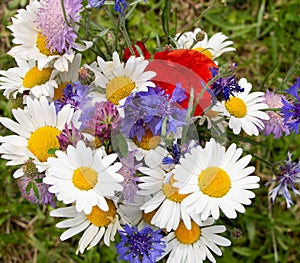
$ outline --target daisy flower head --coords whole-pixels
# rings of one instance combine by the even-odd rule
[[[68,26],[71,24],[79,21],[80,17],[79,12],[82,6],[80,0],[72,1],[73,0],[63,1],[68,20],[68,25],[64,19],[63,11],[60,0],[41,1],[33,0],[26,6],[26,9],[20,9],[15,17],[12,18],[13,24],[8,27],[12,32],[13,37],[14,35],[13,43],[17,44],[7,53],[15,58],[36,60],[39,71],[40,70],[45,67],[49,67],[50,64],[59,71],[68,71],[68,65],[74,58],[74,49],[83,50],[89,47],[92,43],[85,42],[86,46],[75,44],[76,32],[74,25]]]
[[[279,167],[278,171],[275,172],[276,177],[274,180],[270,180],[266,185],[268,186],[269,185],[274,184],[277,186],[271,190],[270,189],[269,195],[271,196],[271,200],[274,202],[278,196],[284,196],[285,199],[287,204],[287,208],[290,208],[294,203],[291,196],[290,191],[292,191],[294,195],[295,196],[299,196],[300,194],[299,190],[297,189],[300,182],[300,162],[293,162],[291,157],[292,157],[291,153],[288,153],[288,160],[285,160]]]
[[[229,118],[229,128],[232,129],[234,134],[239,134],[243,128],[246,134],[258,136],[260,130],[264,130],[264,125],[263,120],[269,120],[268,114],[260,110],[269,108],[267,104],[262,102],[264,101],[263,92],[251,92],[252,86],[245,78],[239,79],[238,85],[245,90],[242,92],[233,92],[233,96],[229,96],[229,100],[220,102],[218,102],[215,106],[216,111],[218,111],[223,115]]]
[[[49,103],[46,97],[43,96],[39,99],[31,99],[30,97],[26,97],[26,107],[23,109],[20,108],[11,110],[16,121],[2,117],[0,119],[0,123],[17,135],[9,135],[0,138],[0,153],[4,159],[10,160],[6,165],[17,165],[24,164],[29,158],[33,159],[35,164],[40,172],[45,171],[48,166],[47,159],[54,155],[48,150],[60,148],[58,138],[67,123],[68,126],[72,122],[77,129],[81,124],[78,120],[80,115],[73,110],[69,104],[63,107],[60,112],[56,113],[55,107],[54,103]],[[13,176],[16,178],[21,177],[24,173],[22,168],[20,168],[15,171]]]
[[[146,167],[142,167],[138,169],[145,175],[139,178],[141,182],[140,182],[139,186],[142,190],[138,192],[141,195],[152,195],[153,197],[146,202],[140,207],[145,213],[149,213],[155,211],[154,215],[151,220],[151,224],[152,224],[162,229],[169,231],[178,227],[180,220],[184,220],[183,221],[185,225],[189,230],[191,227],[191,218],[197,222],[201,222],[200,217],[194,213],[187,213],[182,205],[182,201],[190,194],[178,194],[178,188],[173,186],[174,180],[174,176],[172,172],[167,173],[159,167],[152,169]]]
[[[193,211],[200,214],[202,220],[206,220],[211,214],[214,219],[220,218],[220,210],[229,218],[237,218],[237,212],[244,213],[245,211],[244,205],[251,205],[251,199],[256,195],[249,189],[254,189],[259,187],[258,183],[260,178],[256,176],[250,176],[256,169],[252,166],[248,166],[252,156],[248,155],[239,159],[244,151],[240,148],[237,148],[236,144],[232,143],[227,150],[213,139],[212,139],[206,143],[205,148],[198,146],[194,148],[181,159],[179,164],[175,166],[174,175],[175,182],[174,186],[179,188],[179,194],[190,194],[182,201],[182,205],[186,207],[187,212]]]
[[[165,147],[161,141],[161,137],[159,136],[154,136],[150,129],[147,129],[144,135],[142,136],[140,141],[139,141],[136,136],[134,139],[126,139],[128,146],[128,150],[131,151],[135,151],[135,156],[137,161],[141,161],[143,160],[147,166],[153,168],[162,164],[162,161],[167,152],[166,148]]]
[[[109,207],[106,201],[106,197],[110,198],[114,196],[116,191],[122,191],[123,189],[120,183],[124,180],[123,176],[118,173],[122,165],[118,162],[115,162],[117,158],[117,153],[106,155],[105,151],[102,147],[94,151],[89,147],[87,147],[83,141],[79,141],[75,147],[70,144],[65,152],[59,150],[55,152],[57,158],[53,157],[48,160],[49,167],[46,172],[46,177],[42,180],[51,186],[49,189],[50,192],[56,194],[58,200],[68,204],[76,202],[76,208],[78,212],[83,212],[87,214],[91,213],[93,206],[97,206],[104,211],[108,211]]]
[[[77,54],[76,54],[72,62],[70,63],[69,64],[68,71],[62,72],[58,71],[55,77],[55,81],[56,81],[58,85],[54,92],[52,99],[54,101],[58,99],[63,99],[64,94],[63,93],[64,89],[66,88],[67,84],[71,84],[79,81],[79,74],[82,57],[83,56],[79,53]]]
[[[8,99],[11,93],[15,99],[18,93],[21,94],[26,91],[34,97],[39,98],[42,96],[46,96],[50,98],[54,96],[54,91],[58,85],[54,79],[55,71],[53,68],[44,68],[39,70],[36,65],[36,61],[31,60],[27,61],[19,59],[16,59],[17,67],[11,68],[6,71],[0,69],[0,89],[5,91],[3,93]]]
[[[74,236],[83,231],[85,231],[80,238],[76,254],[80,253],[84,253],[85,249],[89,250],[90,249],[95,246],[103,239],[105,245],[110,246],[110,241],[114,241],[117,231],[121,229],[119,218],[119,214],[118,207],[116,202],[110,199],[106,199],[106,201],[108,208],[106,211],[103,210],[97,206],[93,206],[91,211],[88,215],[82,212],[78,212],[75,206],[66,207],[60,208],[55,209],[50,212],[50,216],[55,217],[62,217],[67,219],[63,221],[56,224],[56,227],[61,228],[68,228],[60,237],[61,241],[64,241]]]
[[[284,91],[291,95],[297,100],[292,101],[288,101],[283,98],[282,97],[282,102],[284,105],[281,109],[281,111],[284,116],[284,124],[288,126],[291,131],[295,131],[298,135],[299,130],[300,116],[300,98],[299,94],[300,86],[300,78],[297,78],[297,82],[288,89]]]
[[[87,67],[93,71],[95,75],[95,84],[105,91],[106,99],[112,103],[117,106],[122,105],[127,97],[132,93],[140,91],[147,91],[149,87],[154,87],[154,83],[150,81],[156,74],[155,72],[151,71],[145,71],[146,67],[150,63],[142,57],[137,57],[131,56],[125,64],[121,62],[118,53],[114,51],[112,61],[108,62],[105,61],[100,57],[97,58],[98,66],[94,63]]]
[[[213,225],[215,221],[211,218],[209,218],[200,224],[193,222],[191,229],[187,229],[181,220],[177,229],[171,232],[165,237],[162,239],[166,242],[166,246],[165,253],[162,255],[164,256],[168,255],[167,263],[202,263],[207,259],[211,262],[216,262],[212,252],[220,257],[222,254],[222,250],[217,246],[230,246],[231,242],[227,238],[217,235],[226,231],[226,227],[222,225]]]
[[[136,226],[130,227],[127,223],[124,227],[124,230],[119,230],[121,237],[121,242],[116,245],[120,258],[118,259],[126,260],[130,262],[143,263],[149,262],[153,263],[157,262],[156,259],[161,256],[164,251],[165,246],[165,242],[162,240],[163,236],[160,229],[155,231],[151,228],[147,226],[139,231]]]
[[[196,28],[193,32],[191,31],[180,34],[181,33],[176,34],[175,38],[178,44],[178,48],[191,49],[191,48],[198,51],[203,53],[211,59],[214,59],[220,56],[226,52],[235,51],[236,49],[230,46],[234,43],[229,40],[227,36],[221,32],[216,33],[212,37],[208,38],[207,33],[200,29],[201,28]]]
[[[286,136],[287,135],[291,134],[290,133],[288,126],[284,123],[284,117],[282,113],[281,112],[273,111],[267,111],[266,113],[270,116],[269,120],[264,120],[263,122],[265,126],[264,133],[265,137],[271,134],[274,134],[274,138],[276,139],[282,136],[284,131]],[[284,105],[282,101],[283,100],[285,99],[284,95],[275,94],[274,92],[269,92],[271,91],[267,90],[264,96],[265,100],[263,101],[269,106],[267,107],[275,109],[278,108],[282,108]]]

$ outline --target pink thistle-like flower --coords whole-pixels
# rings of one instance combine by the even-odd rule
[[[65,21],[64,12],[60,0],[48,0],[42,2],[42,7],[40,7],[37,16],[36,23],[43,36],[45,36],[48,42],[47,46],[50,50],[52,52],[66,53],[69,49],[75,47],[75,40],[77,37],[75,27],[75,23],[79,21],[81,17],[80,12],[81,7],[82,9],[82,0],[67,0],[63,1],[64,5],[65,14],[68,21]]]

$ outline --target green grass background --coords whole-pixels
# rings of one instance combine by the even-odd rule
[[[170,33],[179,32],[195,21],[194,27],[202,27],[210,36],[215,33],[221,31],[232,38],[237,51],[222,55],[220,64],[229,61],[238,63],[238,78],[245,77],[252,83],[255,90],[270,90],[281,92],[295,82],[299,72],[300,20],[300,5],[298,0],[286,1],[244,1],[238,0],[226,1],[226,5],[220,1],[183,1],[175,0],[172,5],[169,27]],[[291,209],[287,209],[284,199],[280,198],[275,204],[271,204],[264,184],[273,176],[272,167],[264,162],[264,159],[273,164],[286,158],[289,150],[293,155],[294,160],[298,160],[300,155],[299,135],[293,134],[275,141],[272,136],[266,137],[262,136],[252,138],[261,144],[254,145],[246,141],[239,141],[238,145],[259,158],[253,158],[252,164],[256,166],[256,175],[261,176],[261,187],[255,191],[256,195],[252,205],[246,208],[246,214],[240,214],[236,220],[221,219],[219,223],[224,223],[227,227],[226,235],[232,242],[232,246],[224,249],[222,257],[216,257],[218,262],[300,262],[300,227],[299,198],[295,199],[295,204]],[[63,232],[55,227],[57,220],[49,216],[49,208],[32,205],[21,197],[16,182],[12,177],[13,167],[6,167],[4,159],[0,161],[0,262],[118,262],[115,246],[108,248],[104,246],[94,248],[83,255],[74,255],[80,235],[61,243],[58,236]],[[162,7],[165,1],[149,1],[145,4],[140,4],[132,14],[127,26],[131,40],[145,40],[148,48],[153,52],[159,38],[162,46],[168,42],[161,25]],[[11,18],[19,8],[23,8],[28,2],[24,0],[2,1],[0,3],[0,69],[7,69],[14,66],[14,60],[5,53],[11,48],[12,37],[6,27],[11,23]],[[0,115],[10,117],[10,105],[4,97],[0,95]],[[105,27],[114,26],[101,11],[94,15],[95,21]],[[4,128],[0,126],[0,135],[9,134]],[[234,236],[236,230],[242,232],[240,239]],[[87,61],[92,59],[87,56]]]

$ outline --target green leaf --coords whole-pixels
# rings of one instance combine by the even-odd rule
[[[56,150],[60,150],[57,148],[51,148],[49,149],[48,150],[48,154],[55,154]]]
[[[26,189],[27,190],[25,190],[27,194],[28,194],[31,189],[33,185],[33,183],[31,181],[27,184]]]
[[[36,185],[36,184],[33,183],[32,186],[34,193],[37,199],[39,199],[39,195],[40,197],[39,192],[39,191]]]
[[[256,229],[255,225],[253,221],[247,221],[246,227],[247,229],[248,235],[248,239],[249,237],[250,242],[253,242],[255,238],[256,234]]]

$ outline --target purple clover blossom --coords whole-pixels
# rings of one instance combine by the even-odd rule
[[[124,227],[124,230],[120,230],[119,232],[121,236],[121,242],[116,245],[118,253],[120,254],[120,259],[129,261],[131,263],[153,263],[157,262],[157,258],[161,256],[166,246],[164,241],[162,240],[163,236],[160,232],[161,230],[154,231],[148,226],[139,231],[136,226],[130,227],[127,223]]]
[[[230,95],[233,96],[234,96],[233,92],[243,92],[244,90],[238,83],[238,82],[235,76],[233,75],[234,76],[226,77],[221,77],[217,79],[217,80],[213,82],[211,90],[212,90],[216,98],[220,100],[225,100],[225,101],[229,100]]]
[[[71,129],[69,129],[67,124],[65,124],[65,128],[63,129],[61,134],[58,136],[58,140],[60,145],[60,149],[64,151],[66,150],[69,145],[71,145],[76,146],[78,141],[83,140],[84,140],[84,138],[83,134],[81,134],[79,130],[75,128],[73,122],[71,122]]]
[[[297,78],[297,79],[296,83],[286,90],[284,91],[286,92],[293,96],[298,101],[294,101],[290,102],[282,98],[282,102],[284,105],[281,109],[281,111],[284,116],[284,124],[288,126],[291,131],[295,131],[298,135],[299,131],[300,115],[300,98],[298,94],[300,87],[300,78]]]
[[[292,198],[290,192],[291,189],[294,195],[295,196],[300,195],[300,193],[296,188],[296,184],[300,182],[300,162],[292,162],[290,153],[288,153],[288,160],[284,160],[285,165],[280,165],[279,170],[276,174],[276,179],[272,180],[271,180],[265,185],[269,185],[274,182],[278,183],[278,185],[268,193],[272,196],[271,197],[272,201],[274,202],[277,197],[278,196],[282,195],[285,199],[287,204],[287,208],[291,208],[290,207],[293,203]]]
[[[47,205],[50,204],[55,209],[56,205],[54,200],[54,196],[56,196],[48,191],[48,190],[50,186],[42,182],[42,179],[46,176],[43,174],[38,174],[34,176],[32,176],[24,174],[22,177],[18,178],[18,185],[22,196],[30,202],[34,204],[43,204]]]
[[[87,118],[84,125],[89,133],[99,138],[100,142],[103,143],[111,140],[112,131],[119,129],[121,120],[119,113],[115,105],[108,101],[104,101],[100,102],[96,102],[93,108],[94,111],[91,117]]]
[[[48,0],[46,1],[42,1],[42,6],[37,13],[37,18],[35,22],[37,24],[38,28],[47,39],[48,43],[48,47],[51,52],[55,52],[64,53],[70,49],[75,47],[75,39],[78,37],[73,27],[73,25],[81,19],[80,11],[82,7],[82,0],[64,0],[64,7],[66,15],[68,22],[65,21],[64,15],[61,3],[61,0]]]
[[[82,109],[92,100],[92,98],[87,96],[90,90],[91,89],[87,86],[81,85],[80,82],[75,82],[72,84],[67,84],[63,91],[63,97],[55,100],[54,102],[56,109],[58,113],[65,105],[70,104],[75,110]]]
[[[122,182],[123,190],[122,194],[123,194],[124,199],[128,201],[130,203],[134,202],[134,199],[138,190],[138,185],[139,179],[136,175],[138,168],[143,165],[141,163],[137,164],[135,164],[135,157],[136,149],[135,151],[129,152],[128,153],[127,157],[121,158],[120,161],[122,164],[122,166],[118,173],[119,173],[124,176],[124,181]]]
[[[285,132],[285,135],[289,135],[290,132],[288,128],[284,123],[282,113],[274,111],[267,111],[266,113],[270,116],[269,120],[263,120],[264,126],[265,124],[264,135],[267,136],[271,134],[274,134],[274,138],[276,139],[282,136],[283,132]],[[283,95],[276,94],[267,90],[264,96],[265,100],[264,101],[269,107],[274,109],[283,107],[282,99],[284,99]]]

